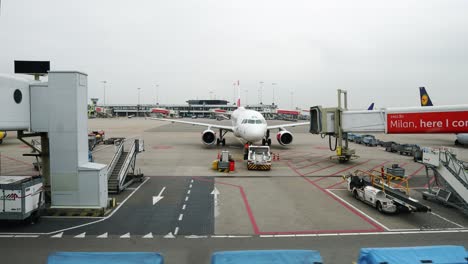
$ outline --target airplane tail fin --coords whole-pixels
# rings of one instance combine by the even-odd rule
[[[237,90],[238,96],[236,104],[238,108],[241,106],[241,95],[240,84],[239,79],[236,84],[237,86]]]
[[[420,98],[421,106],[433,106],[433,104],[425,88],[426,87],[419,87],[420,93]]]
[[[371,103],[371,104],[368,108],[367,110],[374,110],[374,103]]]

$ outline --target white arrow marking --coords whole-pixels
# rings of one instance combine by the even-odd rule
[[[119,237],[122,238],[130,238],[130,233],[127,233],[121,236]]]
[[[63,232],[59,233],[55,235],[51,236],[51,238],[62,238],[63,234]]]
[[[75,236],[74,238],[85,238],[86,234],[86,232],[84,232],[80,234]]]
[[[101,235],[97,236],[97,238],[108,238],[108,233],[107,232]]]
[[[150,233],[149,233],[144,236],[142,237],[144,238],[148,238],[146,239],[153,238],[153,235],[151,231]]]
[[[162,196],[162,194],[166,188],[167,187],[163,187],[158,195],[159,196],[153,196],[153,205],[154,205],[164,198],[164,196]]]
[[[214,212],[215,210],[214,214],[216,218],[217,217],[219,216],[219,212],[218,197],[220,194],[220,193],[216,187],[215,187],[213,191],[210,193],[213,195],[214,201]]]

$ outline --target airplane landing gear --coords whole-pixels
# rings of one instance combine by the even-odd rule
[[[270,132],[271,131],[267,130],[265,138],[262,139],[262,145],[264,146],[266,145],[271,146],[271,139],[269,138],[270,134]]]
[[[218,139],[217,137],[216,143],[218,147],[221,143],[222,146],[225,146],[226,142],[224,137],[225,135],[228,131],[223,131],[221,128],[220,130],[220,134],[219,132],[220,137]]]

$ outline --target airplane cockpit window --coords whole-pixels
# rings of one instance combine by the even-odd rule
[[[256,124],[262,124],[263,123],[262,120],[257,119],[256,122]]]
[[[250,119],[249,121],[248,119],[248,123],[251,124],[255,124],[255,120]]]

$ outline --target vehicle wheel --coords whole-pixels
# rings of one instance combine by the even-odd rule
[[[262,139],[262,146],[265,146],[266,144],[266,140],[264,139]]]
[[[423,200],[427,200],[428,198],[426,195],[422,195]]]
[[[353,193],[353,197],[356,199],[358,199],[358,195],[357,190],[354,190]]]
[[[221,144],[222,142],[222,146],[225,146],[226,144],[225,138],[223,138]]]
[[[455,145],[460,145],[460,142],[457,140],[455,140]],[[0,139],[0,143],[1,145],[1,141]]]
[[[383,213],[383,209],[382,206],[380,202],[377,202],[376,206],[377,210],[381,213]]]
[[[216,145],[219,146],[220,144],[220,140],[218,137],[216,140]]]
[[[271,146],[271,139],[269,138],[268,137],[267,142],[268,146]]]

